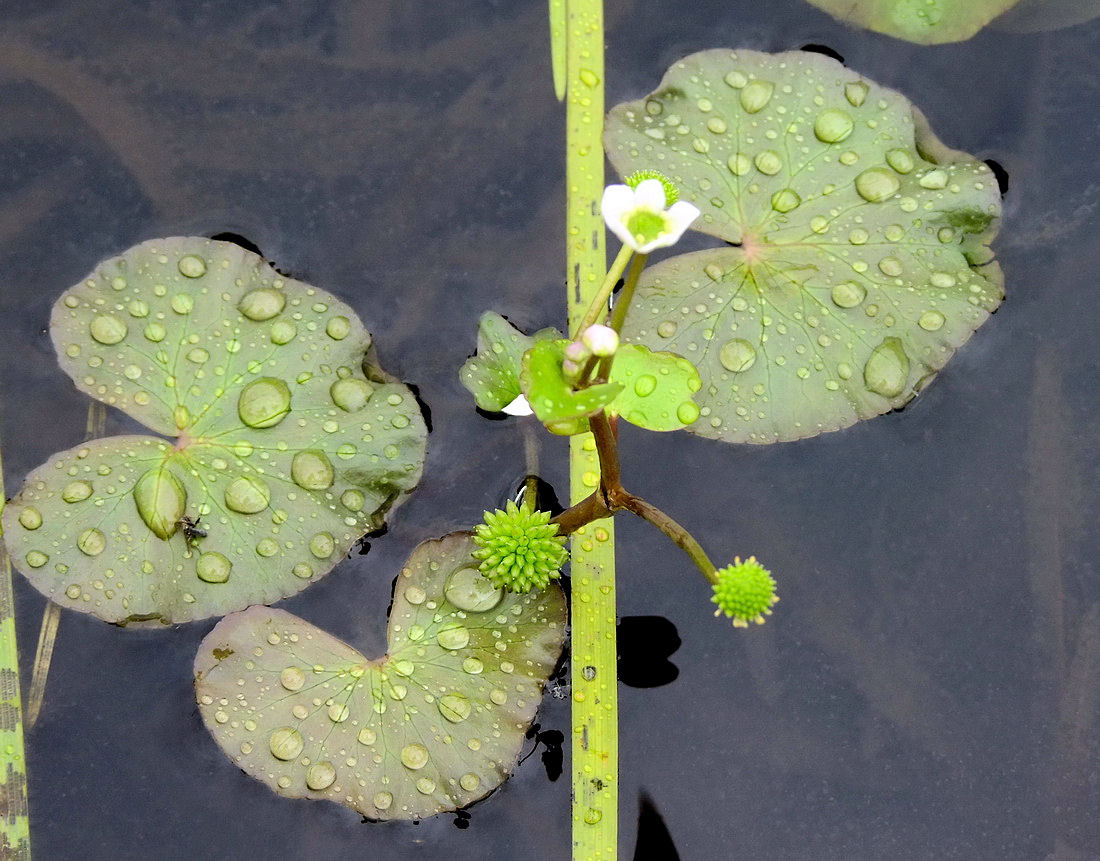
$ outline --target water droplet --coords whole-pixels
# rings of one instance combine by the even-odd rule
[[[444,595],[451,604],[465,611],[477,613],[485,612],[497,606],[503,598],[503,590],[496,587],[474,567],[462,567],[455,571],[448,577],[444,589]]]
[[[755,348],[749,341],[737,338],[726,342],[722,347],[719,354],[719,359],[724,368],[735,373],[744,372],[753,366],[757,357]]]
[[[181,315],[190,314],[194,308],[194,300],[192,296],[188,294],[176,294],[171,298],[170,305],[174,312]]]
[[[304,489],[314,491],[325,490],[332,486],[334,479],[334,468],[324,452],[317,450],[304,450],[295,454],[292,460],[291,475],[294,482]]]
[[[280,674],[280,684],[288,691],[295,692],[299,690],[304,686],[306,679],[305,673],[299,666],[289,666],[282,670]]]
[[[259,288],[246,293],[238,303],[238,308],[243,315],[251,320],[259,322],[268,320],[280,314],[285,306],[286,296],[282,291],[266,288]]]
[[[85,500],[90,497],[93,491],[93,487],[88,481],[78,480],[69,483],[63,488],[61,496],[66,503],[75,503]]]
[[[688,401],[684,401],[677,409],[677,417],[680,422],[685,425],[690,424],[697,420],[700,414],[700,409],[694,402]]]
[[[411,770],[418,770],[424,767],[429,761],[429,753],[427,749],[424,745],[415,742],[406,745],[401,749],[400,756],[400,760],[405,767]]]
[[[72,600],[76,600],[80,598],[82,593],[81,587],[77,584],[70,584],[65,591],[65,595]]]
[[[789,188],[785,188],[774,193],[771,199],[771,205],[774,210],[778,212],[785,213],[793,210],[800,205],[801,199],[797,192]]]
[[[729,157],[727,161],[727,166],[731,173],[737,176],[743,176],[752,168],[752,162],[748,155],[739,152]]]
[[[278,552],[279,548],[278,542],[268,536],[257,542],[255,549],[257,554],[262,557],[267,558],[274,556]]]
[[[166,328],[161,324],[157,322],[150,322],[145,328],[143,333],[145,338],[150,341],[156,343],[162,341],[166,336]]]
[[[321,791],[326,789],[334,783],[336,778],[336,771],[333,765],[330,761],[321,761],[313,764],[307,769],[306,776],[306,784],[310,790]]]
[[[771,176],[777,174],[781,170],[783,165],[782,158],[779,153],[774,150],[763,150],[755,156],[754,163],[759,171],[764,174]]]
[[[827,143],[838,143],[848,138],[854,127],[854,122],[851,116],[844,111],[837,109],[830,109],[824,111],[817,116],[814,123],[814,133],[818,140]]]
[[[869,202],[881,202],[892,196],[900,187],[900,181],[894,173],[884,168],[877,167],[867,169],[858,175],[855,180],[855,188],[859,195]]]
[[[28,506],[21,511],[18,518],[19,522],[25,529],[32,530],[38,529],[42,524],[42,517],[38,509],[32,506]]]
[[[439,631],[436,639],[440,646],[446,649],[453,651],[461,649],[468,645],[470,638],[469,630],[464,626],[452,623],[446,626]]]
[[[440,714],[451,723],[459,723],[468,718],[473,708],[468,698],[460,693],[449,693],[440,698],[437,704]]]
[[[480,786],[481,780],[479,776],[473,773],[466,773],[461,776],[459,780],[460,787],[469,792],[473,792]]]
[[[415,785],[417,789],[421,794],[428,795],[432,794],[436,789],[436,782],[432,778],[426,777],[422,777],[417,780]]]
[[[930,283],[934,286],[941,289],[947,289],[955,286],[957,282],[956,278],[948,272],[934,272],[930,277]]]
[[[375,808],[382,810],[386,810],[392,805],[393,797],[391,793],[384,791],[380,791],[374,795],[372,802]]]
[[[374,388],[367,381],[357,378],[349,377],[335,381],[330,388],[330,395],[335,405],[347,412],[354,412],[363,408],[374,393]]]
[[[943,327],[946,320],[945,316],[940,312],[936,310],[928,310],[921,315],[918,321],[918,325],[923,329],[927,331],[936,331]]]
[[[210,356],[209,352],[205,349],[201,347],[197,347],[190,350],[187,354],[187,359],[191,362],[197,364],[202,364],[209,360]]]
[[[357,741],[361,744],[369,746],[374,744],[377,739],[377,735],[376,731],[368,727],[364,727],[357,733]]]
[[[673,321],[663,321],[657,325],[657,332],[660,337],[665,338],[671,338],[676,334],[678,327],[677,323]]]
[[[723,79],[727,85],[732,88],[739,89],[744,87],[748,83],[748,79],[746,75],[739,71],[735,70],[726,74]]]
[[[346,721],[350,715],[350,709],[345,703],[333,703],[328,706],[327,712],[328,718],[335,723],[340,723]]]
[[[475,657],[468,657],[463,660],[462,667],[465,672],[472,675],[476,675],[482,673],[484,668],[483,662],[479,659]]]
[[[845,84],[845,96],[847,100],[853,107],[860,107],[864,102],[868,93],[868,85],[861,81]]]
[[[326,334],[334,340],[342,340],[348,336],[351,327],[349,319],[345,316],[334,316],[328,322],[326,326]]]
[[[284,726],[274,730],[269,738],[269,748],[273,756],[282,761],[291,761],[295,759],[301,754],[304,747],[304,740],[299,731],[289,726]]]
[[[26,554],[25,558],[28,565],[33,568],[39,568],[45,565],[49,559],[48,555],[40,551],[32,550]]]
[[[602,819],[602,811],[596,808],[589,807],[584,814],[584,821],[586,824],[593,825],[598,824]]]
[[[718,134],[724,134],[728,129],[726,122],[720,118],[716,117],[711,117],[706,124],[707,128],[711,133]]]
[[[902,274],[903,270],[903,266],[901,262],[898,258],[892,256],[888,256],[881,259],[878,264],[879,270],[884,274],[890,277],[896,277]]]
[[[252,475],[246,475],[234,479],[226,488],[224,492],[224,501],[226,506],[233,511],[245,514],[253,514],[266,509],[270,501],[270,490],[265,481],[258,476]]]
[[[233,563],[221,553],[211,551],[200,554],[196,564],[196,574],[199,579],[208,583],[223,583],[228,581]]]
[[[270,331],[270,338],[273,343],[277,345],[284,345],[295,339],[297,332],[297,328],[295,324],[286,320],[279,320],[272,324]]]
[[[122,341],[128,333],[128,326],[124,321],[110,314],[104,314],[94,317],[89,326],[91,337],[98,342],[105,345],[114,345]]]
[[[927,189],[933,190],[937,190],[945,188],[948,182],[949,177],[946,171],[937,168],[932,170],[920,177],[918,181],[921,186]]]
[[[754,80],[744,86],[740,92],[739,98],[742,108],[749,114],[757,113],[767,105],[771,98],[775,87],[770,81]]]
[[[598,86],[600,82],[600,78],[598,74],[591,70],[583,68],[578,71],[578,76],[581,82],[586,86],[590,88],[594,88]]]
[[[646,397],[654,392],[657,386],[657,382],[656,378],[648,374],[642,374],[636,381],[634,385],[634,393],[639,397]]]
[[[103,552],[106,546],[106,538],[103,532],[95,528],[88,528],[81,533],[77,540],[77,546],[80,551],[88,556],[96,556]]]
[[[205,260],[197,255],[186,255],[181,257],[178,263],[178,269],[181,274],[188,278],[197,278],[201,277],[206,273],[207,267]]]
[[[849,281],[835,285],[831,291],[831,299],[838,307],[847,308],[857,307],[866,298],[866,290],[862,285]]]
[[[907,150],[895,148],[890,150],[886,154],[886,162],[897,172],[903,174],[908,174],[914,169],[914,162],[912,156]]]
[[[365,503],[365,496],[361,491],[354,489],[348,489],[341,496],[341,503],[350,511],[358,512],[363,510]]]
[[[714,263],[709,263],[704,268],[705,274],[714,281],[719,281],[722,279],[724,272],[723,268],[719,265]],[[673,324],[674,328],[675,331],[675,324]]]
[[[405,589],[404,594],[405,599],[412,605],[418,605],[423,604],[427,597],[425,590],[419,586],[411,585]]]
[[[311,566],[306,563],[302,562],[297,564],[292,568],[292,573],[297,577],[301,579],[308,579],[313,576],[314,572]]]
[[[335,548],[335,542],[333,536],[327,532],[316,533],[310,540],[309,543],[310,552],[316,557],[320,559],[325,559],[331,556]]]
[[[864,368],[864,382],[868,390],[887,398],[897,397],[905,389],[909,374],[910,364],[909,359],[905,352],[901,340],[895,337],[888,337],[883,340],[872,352]]]
[[[291,394],[288,386],[283,380],[271,377],[262,377],[251,382],[241,391],[238,401],[238,413],[241,420],[251,428],[269,428],[281,422],[290,411]]]
[[[507,702],[507,693],[503,690],[499,689],[495,689],[490,692],[489,698],[495,705],[505,705]]]

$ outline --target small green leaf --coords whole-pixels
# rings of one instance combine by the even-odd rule
[[[1020,0],[807,0],[812,4],[842,21],[901,39],[920,44],[938,44],[962,41],[970,38],[993,19],[1016,4]]]
[[[609,382],[623,384],[623,390],[609,406],[608,411],[635,425],[654,431],[669,431],[682,429],[699,418],[699,407],[691,400],[701,386],[699,373],[692,363],[680,356],[667,352],[654,352],[641,345],[624,345],[616,352]]]
[[[327,573],[363,533],[380,526],[387,511],[419,481],[427,432],[414,399],[406,387],[385,381],[380,369],[362,366],[370,338],[351,308],[318,288],[279,275],[258,256],[233,244],[191,237],[148,241],[102,264],[54,305],[51,330],[62,366],[82,390],[125,411],[173,441],[147,436],[105,437],[58,454],[32,473],[4,513],[4,532],[14,562],[40,591],[56,603],[119,623],[151,619],[173,624],[291,596]]]
[[[479,323],[477,354],[466,361],[460,370],[461,383],[474,395],[478,407],[491,412],[499,412],[522,393],[519,379],[522,365],[522,355],[539,340],[553,340],[562,337],[555,329],[544,329],[529,337],[515,328],[502,316],[490,311],[482,314]]]
[[[511,773],[541,699],[543,687],[561,652],[566,624],[565,596],[555,583],[539,591],[519,595],[495,588],[479,574],[470,533],[458,533],[418,545],[398,577],[390,616],[386,655],[371,661],[346,644],[286,612],[257,606],[224,618],[202,642],[195,662],[196,694],[203,720],[220,746],[237,766],[285,797],[335,800],[372,819],[417,819],[465,806],[493,791]]]
[[[937,141],[923,116],[897,93],[874,84],[823,55],[801,52],[770,55],[752,51],[713,50],[692,55],[673,65],[654,94],[612,109],[604,138],[611,161],[623,176],[656,163],[702,211],[697,228],[733,244],[671,258],[644,270],[622,334],[629,341],[678,353],[696,364],[703,383],[695,399],[702,413],[690,432],[733,442],[765,443],[813,436],[901,407],[919,392],[1000,303],[1003,279],[989,246],[1000,221],[1000,193],[989,167]]]
[[[521,379],[521,384],[531,406],[540,421],[547,423],[558,423],[583,417],[605,407],[619,394],[623,387],[621,383],[609,383],[594,385],[578,391],[573,389],[563,375],[562,368],[567,340],[538,341],[523,355]]]

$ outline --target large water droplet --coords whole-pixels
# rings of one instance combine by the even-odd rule
[[[945,316],[937,310],[932,309],[923,313],[918,320],[918,325],[923,329],[927,331],[937,331],[943,326],[946,321]]]
[[[756,360],[757,356],[754,346],[748,340],[736,338],[728,341],[720,348],[719,359],[724,368],[735,373],[743,372],[752,367]]]
[[[411,743],[404,746],[401,750],[400,755],[400,759],[403,765],[411,770],[418,770],[424,767],[429,760],[429,753],[427,749],[424,745],[417,743]]]
[[[321,791],[326,789],[334,783],[336,778],[336,771],[332,762],[327,760],[312,764],[307,770],[306,775],[306,783],[309,789],[316,791]]]
[[[374,393],[374,388],[366,381],[352,376],[335,381],[330,388],[330,395],[335,405],[347,412],[354,412],[363,408]]]
[[[836,143],[845,140],[851,133],[854,127],[854,122],[851,116],[844,111],[836,109],[830,109],[824,111],[817,116],[814,123],[814,133],[819,140],[826,143]]]
[[[286,296],[282,291],[266,288],[259,288],[246,293],[238,303],[238,308],[244,316],[251,320],[259,322],[269,320],[282,312],[286,302]]]
[[[42,517],[38,509],[32,506],[28,506],[20,512],[18,520],[25,529],[32,530],[38,529],[42,524]]]
[[[861,285],[851,281],[847,282],[843,282],[834,286],[831,291],[831,299],[836,305],[842,308],[850,308],[858,306],[866,297],[866,289]]]
[[[845,96],[849,103],[854,107],[860,107],[864,102],[869,91],[868,85],[861,81],[845,84]]]
[[[769,176],[777,174],[782,168],[783,164],[781,155],[774,150],[763,150],[755,156],[754,162],[758,170],[762,173]]]
[[[684,401],[677,409],[677,417],[680,422],[685,425],[690,424],[697,420],[700,414],[700,409],[694,402],[688,401]]]
[[[121,342],[126,336],[128,332],[128,326],[122,319],[109,314],[105,314],[94,317],[89,326],[90,333],[93,339],[102,344],[110,346]]]
[[[654,376],[647,374],[642,374],[636,381],[634,385],[634,393],[639,397],[646,397],[654,392],[658,383]]]
[[[889,150],[886,154],[886,160],[890,167],[899,173],[903,174],[907,174],[913,170],[914,166],[913,157],[907,150],[896,148]]]
[[[771,82],[762,80],[754,80],[741,89],[739,96],[740,104],[746,112],[752,114],[760,111],[767,105],[771,98],[775,87]]]
[[[95,528],[88,528],[81,533],[77,540],[77,546],[80,551],[86,555],[94,557],[102,553],[106,546],[106,538],[103,532]]]
[[[801,204],[801,196],[791,188],[785,188],[774,193],[771,199],[771,205],[774,210],[778,212],[785,213],[793,210]]]
[[[470,612],[481,613],[492,609],[499,604],[503,596],[503,590],[496,587],[474,567],[462,567],[455,571],[448,577],[444,589],[445,596],[449,602],[460,609]]]
[[[207,266],[204,259],[196,255],[186,255],[181,257],[178,263],[178,269],[181,274],[188,278],[198,278],[203,276],[207,270]]]
[[[333,536],[327,532],[316,533],[310,540],[309,543],[310,552],[316,557],[320,559],[325,559],[331,556],[335,548],[335,542]]]
[[[868,390],[887,398],[897,397],[905,388],[909,374],[910,363],[901,341],[895,337],[888,337],[883,340],[872,352],[864,368],[864,382]]]
[[[221,553],[211,551],[201,554],[196,563],[196,573],[199,579],[208,583],[223,583],[228,581],[233,563]]]
[[[447,720],[453,723],[458,723],[468,718],[473,708],[468,698],[460,693],[449,693],[440,698],[437,705],[441,715]]]
[[[136,508],[142,520],[151,531],[160,538],[166,540],[176,533],[185,510],[187,497],[184,487],[178,478],[168,469],[162,465],[146,471],[135,484],[133,492]]]
[[[273,756],[282,761],[291,761],[295,759],[301,754],[304,747],[304,741],[300,732],[292,727],[286,726],[274,729],[269,738],[269,748]]]
[[[226,506],[233,511],[246,514],[253,514],[263,510],[267,507],[270,501],[270,490],[265,481],[256,475],[245,475],[234,479],[226,488],[224,492],[224,501]]]
[[[860,196],[870,202],[881,202],[892,196],[900,187],[900,181],[896,175],[885,168],[877,167],[867,169],[858,175],[855,180],[855,187]]]
[[[334,468],[324,452],[317,450],[304,450],[295,454],[292,461],[291,474],[293,481],[304,489],[313,491],[329,489],[334,481]]]
[[[251,382],[241,391],[238,401],[238,413],[241,420],[251,428],[269,428],[281,422],[290,411],[291,394],[288,386],[283,380],[271,377],[262,377]]]
[[[477,774],[471,772],[462,775],[459,780],[460,787],[469,792],[473,792],[480,786],[481,780]]]
[[[466,627],[458,624],[450,624],[441,629],[437,635],[437,641],[441,647],[452,651],[461,649],[468,645],[470,638],[470,632]]]
[[[299,666],[290,666],[283,669],[280,674],[280,682],[283,688],[294,693],[304,686],[306,679],[305,673]]]

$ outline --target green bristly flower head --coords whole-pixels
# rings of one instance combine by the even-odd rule
[[[655,179],[661,182],[665,192],[666,206],[670,206],[679,200],[679,191],[676,185],[665,175],[655,170],[649,169],[645,169],[634,172],[625,178],[625,184],[635,190],[640,183],[648,179]]]
[[[776,583],[769,572],[751,555],[742,562],[739,557],[734,557],[734,564],[718,570],[712,602],[717,604],[716,617],[722,613],[733,618],[733,626],[738,627],[748,627],[748,621],[764,624],[764,616],[772,613],[771,607],[780,600],[776,594]]]
[[[551,524],[549,512],[533,510],[526,505],[520,506],[509,500],[504,511],[485,512],[483,523],[475,527],[474,541],[480,548],[472,553],[475,558],[481,559],[480,570],[496,587],[522,593],[546,587],[550,580],[560,576],[560,569],[569,554],[564,546],[566,538],[557,534],[557,524]]]

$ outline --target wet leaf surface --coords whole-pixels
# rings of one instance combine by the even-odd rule
[[[416,402],[406,386],[386,381],[376,368],[362,366],[370,338],[351,308],[324,291],[280,275],[258,256],[233,244],[195,237],[149,241],[103,263],[55,304],[50,330],[63,368],[83,391],[122,410],[175,442],[146,435],[102,438],[59,454],[31,473],[4,513],[5,534],[16,565],[52,601],[115,622],[154,619],[169,623],[189,621],[287,597],[324,575],[366,531],[378,528],[389,508],[418,482],[427,434]]]
[[[524,596],[496,589],[478,574],[470,534],[458,533],[420,544],[399,575],[389,619],[389,650],[373,662],[346,644],[286,612],[257,606],[224,618],[202,642],[195,664],[196,693],[204,723],[229,757],[247,773],[285,796],[333,800],[374,819],[417,819],[470,804],[495,789],[513,770],[546,683],[562,649],[566,622],[565,596],[557,585]]]
[[[1016,4],[1019,0],[807,0],[843,22],[909,41],[922,44],[936,44],[962,41],[970,38],[993,19]]]
[[[521,394],[520,375],[522,368],[522,356],[538,340],[560,339],[561,335],[555,329],[545,329],[530,337],[516,329],[505,317],[490,311],[483,313],[479,321],[477,355],[467,360],[459,371],[462,384],[474,395],[478,407],[491,412],[499,412]]]
[[[628,340],[683,355],[698,367],[703,386],[695,399],[702,413],[689,431],[730,442],[765,443],[814,436],[903,406],[926,384],[1001,302],[1003,278],[988,246],[998,226],[1001,200],[996,180],[986,165],[941,144],[908,101],[822,55],[798,52],[775,55],[717,50],[691,55],[671,68],[653,95],[612,109],[605,138],[610,159],[622,175],[657,164],[703,212],[697,229],[734,244],[667,259],[644,272],[623,332]]]

